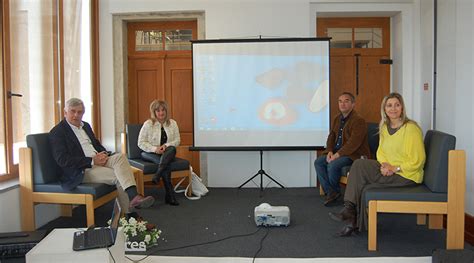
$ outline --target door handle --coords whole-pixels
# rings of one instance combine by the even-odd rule
[[[7,96],[8,98],[12,98],[13,96],[17,97],[21,97],[24,95],[16,93],[12,93],[11,91],[7,91]]]

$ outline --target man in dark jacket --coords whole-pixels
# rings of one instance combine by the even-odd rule
[[[322,156],[318,157],[314,163],[318,179],[326,195],[324,205],[327,205],[335,201],[341,196],[339,182],[342,172],[343,166],[351,165],[354,160],[363,157],[368,158],[370,153],[367,135],[367,126],[365,120],[354,110],[355,104],[355,99],[354,95],[348,92],[343,92],[338,99],[338,104],[340,112],[334,119],[330,127],[332,127],[327,140],[327,146]]]
[[[68,190],[72,190],[82,183],[103,183],[111,185],[116,185],[118,190],[118,200],[125,213],[128,213],[130,208],[144,208],[152,206],[154,202],[154,198],[150,196],[145,197],[137,193],[136,183],[128,161],[124,155],[119,153],[110,155],[97,139],[88,123],[81,120],[85,110],[83,102],[79,99],[75,98],[71,98],[66,102],[64,119],[51,130],[49,134],[49,139],[53,156],[59,166],[62,170],[62,174],[60,179],[63,189]]]

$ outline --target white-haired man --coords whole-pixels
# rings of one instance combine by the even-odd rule
[[[66,190],[72,190],[82,183],[103,183],[117,186],[119,202],[125,213],[129,213],[131,208],[144,208],[152,206],[154,202],[154,198],[150,196],[145,197],[137,193],[136,183],[128,161],[123,154],[116,154],[110,155],[95,136],[90,125],[82,120],[85,109],[84,104],[81,99],[71,98],[66,103],[64,110],[64,119],[54,127],[49,134],[49,139],[54,159],[62,170],[61,181],[62,187]]]

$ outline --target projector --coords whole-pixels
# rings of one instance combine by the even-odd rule
[[[255,207],[255,221],[257,226],[288,226],[290,222],[290,209],[286,206],[272,206],[267,203],[263,203]]]

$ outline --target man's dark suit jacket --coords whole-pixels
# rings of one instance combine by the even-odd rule
[[[61,169],[62,173],[60,178],[63,189],[67,190],[71,190],[81,184],[84,176],[84,172],[86,168],[91,168],[92,158],[90,157],[86,157],[80,143],[71,127],[65,119],[64,119],[52,129],[49,134],[49,140],[52,150],[53,157]],[[84,130],[91,140],[93,146],[98,153],[106,150],[96,138],[90,126],[87,122],[83,122],[84,124],[83,128]]]

